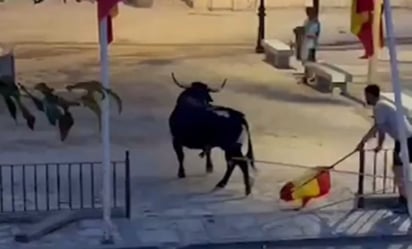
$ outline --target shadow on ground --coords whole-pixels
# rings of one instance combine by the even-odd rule
[[[240,85],[232,88],[234,92],[236,92],[255,95],[261,97],[265,99],[286,102],[290,102],[308,104],[318,104],[320,105],[325,104],[343,106],[349,106],[350,104],[341,99],[333,98],[330,96],[315,96],[311,95],[311,96],[293,92],[289,91],[282,90],[278,88],[272,87],[265,85]]]

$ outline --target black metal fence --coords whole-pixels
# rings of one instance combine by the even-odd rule
[[[359,165],[358,188],[357,193],[359,197],[357,205],[358,208],[363,208],[365,204],[365,194],[373,196],[374,195],[378,195],[393,194],[397,192],[393,179],[392,167],[393,155],[393,149],[385,149],[379,152],[375,152],[374,150],[365,150],[359,152]]]
[[[70,210],[92,208],[98,208],[102,206],[101,201],[102,177],[101,179],[102,162],[58,162],[56,163],[1,164],[0,165],[0,213],[38,211]],[[129,152],[126,151],[124,160],[116,161],[112,161],[112,180],[113,184],[112,193],[112,208],[125,208],[126,216],[130,217],[130,165]]]

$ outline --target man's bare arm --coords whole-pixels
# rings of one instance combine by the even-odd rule
[[[363,143],[365,143],[373,137],[376,133],[378,131],[377,126],[378,125],[374,124],[363,137],[361,141]]]
[[[385,138],[385,133],[381,131],[378,131],[378,142],[377,146],[378,148],[382,148]]]

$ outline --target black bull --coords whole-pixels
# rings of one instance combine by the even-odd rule
[[[252,182],[249,172],[249,164],[254,169],[254,163],[253,148],[248,123],[243,113],[227,107],[214,106],[210,104],[213,100],[210,95],[210,92],[216,92],[220,90],[212,89],[202,82],[193,82],[190,86],[186,86],[177,81],[172,73],[172,77],[175,83],[184,90],[179,96],[175,107],[169,118],[169,125],[172,137],[173,145],[175,151],[179,162],[178,177],[183,179],[186,175],[183,163],[184,159],[184,154],[183,147],[203,150],[202,154],[206,155],[206,171],[209,173],[213,171],[213,164],[211,158],[211,148],[218,147],[224,151],[227,164],[226,172],[223,177],[216,186],[216,188],[224,188],[228,182],[233,171],[236,165],[239,166],[243,174],[246,195],[251,194]],[[247,145],[247,153],[242,153],[242,147]],[[222,83],[222,89],[226,81],[226,80]]]

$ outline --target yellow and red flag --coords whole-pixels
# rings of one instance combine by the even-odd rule
[[[280,192],[280,196],[281,200],[288,202],[294,202],[298,204],[299,208],[304,208],[311,199],[321,197],[329,193],[331,188],[331,183],[330,172],[328,168],[316,168],[313,170],[311,170],[301,177],[292,181],[288,182],[281,188]]]
[[[103,19],[107,17],[107,34],[108,36],[107,39],[109,45],[113,40],[112,18],[118,15],[118,8],[117,3],[121,0],[99,0],[97,1],[98,9],[98,20],[99,22],[103,20]]]
[[[365,54],[360,58],[368,58],[374,55],[373,34],[373,20],[374,4],[374,0],[352,0],[351,21],[351,32],[358,37],[363,46],[365,50]],[[379,47],[383,47],[384,43],[383,33],[382,14],[380,18],[380,24],[379,33],[380,40]]]

